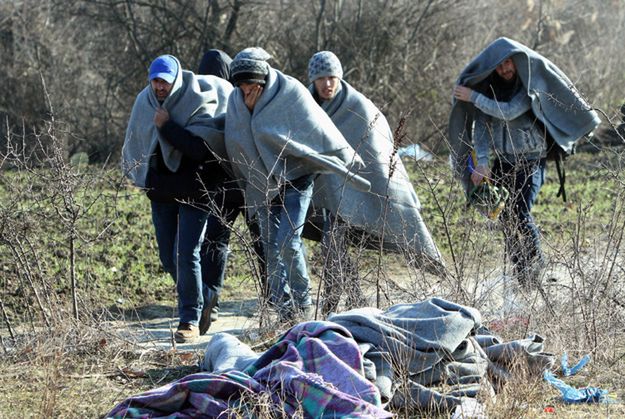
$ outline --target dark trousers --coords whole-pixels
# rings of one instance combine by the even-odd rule
[[[204,239],[200,252],[201,258],[200,260],[205,297],[209,290],[219,296],[224,284],[226,270],[229,251],[229,243],[232,229],[234,222],[239,215],[244,212],[242,199],[237,199],[236,192],[227,192],[214,195],[210,201]],[[265,282],[265,264],[263,256],[263,250],[258,223],[252,220],[246,219],[258,264],[261,280]],[[233,193],[234,197],[229,194]]]
[[[540,233],[531,214],[531,210],[545,179],[545,173],[546,159],[519,162],[512,164],[499,160],[495,161],[492,170],[492,177],[496,185],[505,187],[510,192],[510,196],[500,217],[505,237],[506,252],[517,274],[522,274],[526,272],[537,262],[542,263],[543,259],[540,240]]]
[[[200,262],[200,246],[202,242],[206,217],[205,211],[194,206],[176,202],[166,203],[151,201],[152,217],[155,230],[160,259],[164,270],[170,274],[176,282],[178,294],[178,303],[180,322],[197,325],[199,321],[204,302],[202,288],[202,280]]]

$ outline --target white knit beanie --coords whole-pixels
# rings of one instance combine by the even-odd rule
[[[309,61],[308,70],[308,76],[311,83],[318,78],[332,76],[342,79],[343,75],[343,71],[342,66],[337,56],[330,51],[320,51],[313,55]]]

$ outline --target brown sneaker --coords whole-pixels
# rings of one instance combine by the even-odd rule
[[[174,334],[174,338],[177,343],[191,343],[197,340],[199,336],[199,330],[198,326],[193,325],[189,323],[180,323],[175,333]]]

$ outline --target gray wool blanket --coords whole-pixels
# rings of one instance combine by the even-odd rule
[[[225,133],[226,149],[235,175],[243,184],[249,214],[254,215],[257,209],[273,199],[285,183],[309,174],[332,173],[361,189],[368,190],[370,186],[368,181],[356,174],[363,162],[327,115],[316,103],[304,86],[298,81],[274,69],[270,69],[266,85],[252,112],[246,107],[241,89],[236,89],[230,97],[226,116]]]
[[[384,237],[385,247],[415,250],[418,253],[425,253],[431,260],[440,261],[441,256],[420,214],[420,202],[404,166],[393,145],[393,134],[385,117],[372,102],[346,82],[341,79],[341,88],[333,99],[322,103],[322,107],[339,130],[364,161],[365,166],[359,173],[372,184],[370,191],[362,191],[345,182],[343,178],[333,175],[322,175],[315,182],[313,201],[316,208],[329,208],[350,226],[378,237]],[[310,85],[309,90],[314,93],[314,86]]]
[[[475,309],[438,298],[432,298],[415,304],[397,304],[384,311],[371,307],[361,308],[330,316],[327,322],[318,322],[330,328],[333,323],[347,331],[363,356],[362,367],[355,368],[378,389],[382,405],[399,409],[403,412],[448,411],[460,404],[465,397],[492,396],[511,378],[514,371],[523,370],[537,377],[554,365],[555,356],[544,351],[544,339],[537,335],[512,341],[504,342],[481,325],[481,314]],[[225,332],[214,336],[205,349],[204,369],[213,372],[249,370],[251,365],[263,358],[272,358],[280,341],[262,354],[257,354],[235,337]],[[326,363],[327,359],[306,342],[299,352],[303,365]],[[310,328],[312,323],[301,323],[293,329]],[[326,340],[324,345],[331,347],[340,343]]]
[[[350,331],[363,350],[365,358],[373,364],[373,373],[369,372],[368,377],[372,376],[381,393],[382,400],[388,401],[393,407],[411,410],[448,410],[460,404],[462,397],[474,397],[479,394],[492,394],[504,384],[510,376],[511,368],[525,365],[529,371],[539,376],[554,364],[556,358],[551,354],[543,352],[543,339],[538,336],[504,343],[481,326],[481,314],[475,309],[438,298],[432,298],[419,303],[394,305],[385,311],[373,308],[361,308],[330,316],[329,321],[340,324]]]
[[[329,319],[346,327],[357,341],[369,343],[388,352],[393,359],[403,359],[408,353],[406,368],[415,375],[429,369],[455,350],[469,334],[481,325],[481,315],[477,310],[437,298],[433,298],[423,302],[412,304],[398,304],[384,311],[370,307],[356,309],[343,313],[330,315]]]
[[[233,370],[243,371],[250,365],[258,359],[260,355],[256,353],[247,345],[238,340],[235,336],[225,332],[223,333],[216,333],[211,339],[207,346],[202,365],[202,370],[217,373]]]
[[[161,106],[167,110],[172,120],[193,134],[203,139],[217,157],[226,158],[223,137],[223,119],[217,119],[225,113],[232,86],[226,81],[214,76],[198,76],[189,71],[179,71],[170,94],[161,105],[158,101],[150,85],[146,86],[137,96],[129,120],[122,152],[122,171],[137,187],[144,187],[150,158],[159,143],[162,151],[164,161],[169,170],[177,172],[183,155],[163,138],[154,124],[153,120],[156,109]]]
[[[536,116],[545,126],[553,138],[565,151],[570,152],[575,142],[595,129],[600,122],[598,115],[580,95],[571,81],[555,64],[535,51],[513,40],[503,37],[491,43],[472,60],[462,71],[455,84],[471,87],[483,80],[506,58],[512,58],[516,66],[518,75],[531,101],[532,110]],[[452,99],[452,107],[448,127],[450,145],[452,152],[452,162],[456,176],[468,183],[467,160],[472,145],[471,132],[474,109],[473,104]]]
[[[361,374],[379,390],[382,405],[400,409],[404,412],[448,411],[461,403],[463,398],[481,395],[494,395],[511,377],[513,371],[523,370],[538,377],[555,363],[555,355],[544,352],[544,340],[538,335],[504,343],[481,325],[481,314],[475,309],[438,298],[433,298],[413,304],[398,304],[383,311],[369,306],[330,316],[326,325],[335,324],[348,331],[363,356]],[[232,335],[220,334],[214,337],[206,348],[204,368],[209,371],[217,372],[246,369],[260,358],[269,357],[276,347],[258,355]],[[316,362],[325,362],[316,351],[300,351],[301,361],[306,365],[312,365]]]

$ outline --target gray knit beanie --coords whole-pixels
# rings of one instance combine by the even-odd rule
[[[250,47],[239,52],[234,58],[230,66],[231,77],[231,81],[236,85],[241,82],[265,84],[266,77],[269,73],[270,66],[266,61],[273,57],[263,49],[259,47]]]
[[[329,51],[321,51],[314,54],[309,61],[308,70],[308,76],[311,83],[315,80],[321,77],[335,76],[342,80],[343,74],[343,70],[340,62],[337,56],[333,53]]]

